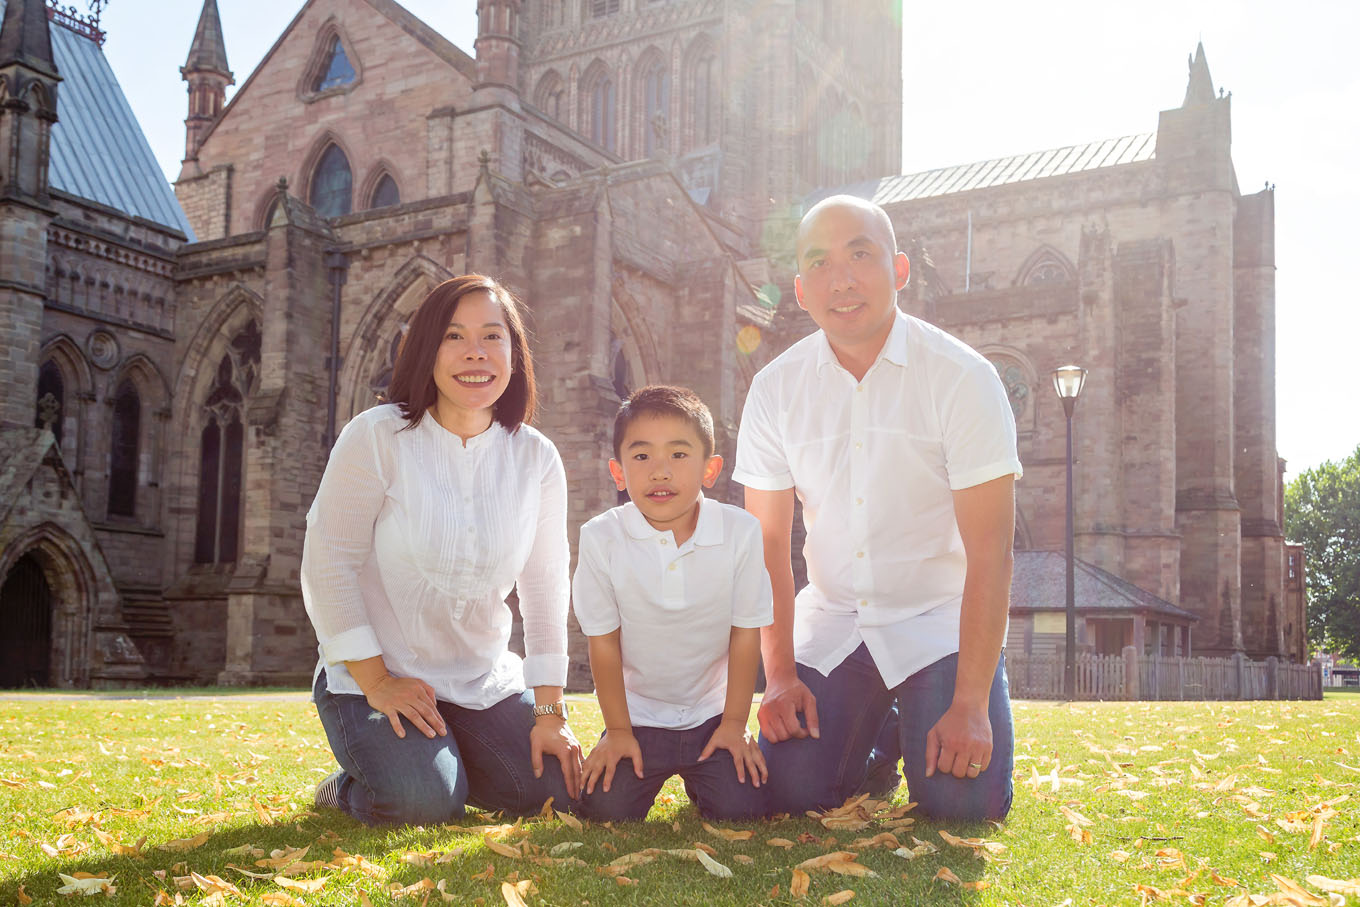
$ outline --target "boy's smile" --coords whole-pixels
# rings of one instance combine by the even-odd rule
[[[693,426],[681,416],[645,414],[633,420],[626,430],[620,449],[622,461],[610,459],[609,468],[619,490],[626,490],[631,500],[654,529],[673,532],[676,545],[683,544],[692,535],[697,522],[698,504],[704,487],[712,487],[722,468],[722,457],[705,455],[704,444]]]

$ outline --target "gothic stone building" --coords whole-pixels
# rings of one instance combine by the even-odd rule
[[[647,381],[688,383],[714,408],[721,450],[730,457],[745,391],[755,370],[812,326],[792,302],[791,231],[803,203],[839,185],[884,203],[917,272],[902,305],[958,334],[997,363],[1016,409],[1026,476],[1019,486],[1018,549],[1062,548],[1064,423],[1046,376],[1069,359],[1091,369],[1078,416],[1077,549],[1080,559],[1187,618],[1168,636],[1152,616],[1089,611],[1082,641],[1097,650],[1125,642],[1168,651],[1193,651],[1303,657],[1301,598],[1287,580],[1274,426],[1272,193],[1240,194],[1229,157],[1229,99],[1216,97],[1201,53],[1183,106],[1162,113],[1156,134],[909,176],[894,176],[901,156],[900,24],[890,0],[857,0],[861,17],[830,16],[825,0],[479,0],[475,56],[469,56],[391,0],[308,0],[235,96],[216,0],[206,0],[181,76],[189,91],[185,159],[171,194],[102,54],[96,27],[28,0],[0,0],[0,319],[5,339],[0,376],[0,685],[302,681],[316,656],[297,583],[305,516],[336,430],[384,389],[407,317],[435,283],[466,270],[498,275],[529,303],[543,398],[538,424],[560,447],[568,471],[572,530],[617,499],[603,466],[618,395]],[[1014,619],[1011,646],[1041,647],[1048,631],[1041,614]],[[584,643],[573,635],[573,670],[585,681]]]

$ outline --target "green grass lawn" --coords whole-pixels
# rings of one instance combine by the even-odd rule
[[[313,709],[302,696],[103,699],[17,694],[0,701],[0,905],[68,903],[60,873],[111,878],[118,904],[459,904],[814,904],[852,890],[854,904],[1140,904],[1167,898],[1179,903],[1252,904],[1297,884],[1315,897],[1269,903],[1327,904],[1326,881],[1360,877],[1360,699],[1348,695],[1309,703],[1016,703],[1016,799],[1004,826],[894,822],[906,791],[859,827],[831,827],[808,817],[724,826],[718,831],[753,833],[738,841],[705,828],[673,780],[646,824],[576,827],[554,816],[508,826],[501,818],[474,813],[455,825],[372,830],[333,811],[312,811],[312,788],[334,765]],[[797,864],[838,850],[858,854],[835,871],[813,870],[805,898],[789,891]],[[592,699],[579,701],[573,720],[582,741],[594,739],[601,724]],[[697,841],[733,875],[717,878],[693,856]],[[651,860],[610,872],[611,861],[654,848]]]

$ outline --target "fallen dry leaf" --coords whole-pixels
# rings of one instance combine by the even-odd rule
[[[710,874],[716,877],[723,878],[729,878],[733,877],[733,873],[730,868],[714,859],[702,851],[695,849],[695,853],[699,861]]]
[[[33,899],[24,891],[24,885],[20,884],[17,890],[17,901],[20,906],[31,904]]]
[[[790,894],[795,898],[804,898],[808,892],[810,884],[810,877],[808,873],[800,869],[796,868],[792,870],[792,879],[790,883]]]
[[[269,905],[272,907],[306,907],[305,902],[293,897],[285,892],[276,892],[269,892],[261,896],[261,903]]]
[[[834,907],[846,903],[854,898],[855,894],[853,890],[846,889],[827,896],[822,899],[821,903],[830,907]]]
[[[782,838],[776,837],[768,839],[765,843],[770,846],[779,847],[790,849],[795,846],[795,842]]]
[[[522,857],[523,853],[520,847],[513,845],[503,843],[495,840],[488,836],[484,836],[483,841],[487,848],[500,855],[517,859]]]
[[[583,827],[579,819],[569,813],[560,811],[556,811],[557,817],[565,824],[572,829],[580,831]]]
[[[315,893],[321,890],[329,880],[325,877],[305,880],[295,880],[283,875],[279,875],[274,878],[275,883],[281,887],[306,893]]]
[[[718,828],[706,822],[701,825],[709,834],[730,841],[743,841],[750,840],[754,835],[754,831],[750,830],[741,830]]]
[[[507,907],[528,907],[522,893],[517,886],[508,882],[501,883],[501,893]]]
[[[941,866],[933,878],[936,880],[952,884],[961,884],[962,880],[947,867]]]
[[[1315,895],[1303,888],[1291,879],[1272,873],[1271,877],[1281,892],[1285,894],[1296,907],[1328,907],[1329,903],[1328,899]]]
[[[848,851],[835,851],[830,853],[822,854],[805,860],[798,864],[796,868],[809,872],[825,869],[831,862],[843,861],[847,862],[855,860],[857,855]]]
[[[78,872],[73,875],[58,874],[65,884],[57,889],[57,893],[67,895],[77,894],[88,896],[105,893],[111,895],[117,890],[113,883],[114,877],[99,877],[83,872]]]
[[[1360,878],[1345,880],[1336,880],[1320,875],[1310,875],[1304,880],[1309,884],[1328,892],[1344,895],[1355,895],[1360,896]]]

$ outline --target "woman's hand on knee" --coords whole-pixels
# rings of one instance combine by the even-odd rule
[[[386,715],[399,739],[406,736],[401,720],[403,716],[428,738],[446,735],[447,727],[438,710],[435,692],[429,684],[417,678],[386,675],[372,685],[365,693],[370,706]]]
[[[566,721],[556,716],[545,716],[536,720],[530,734],[532,768],[536,779],[542,777],[544,754],[556,756],[560,763],[568,795],[573,799],[579,798],[581,791],[582,767],[582,749]]]

